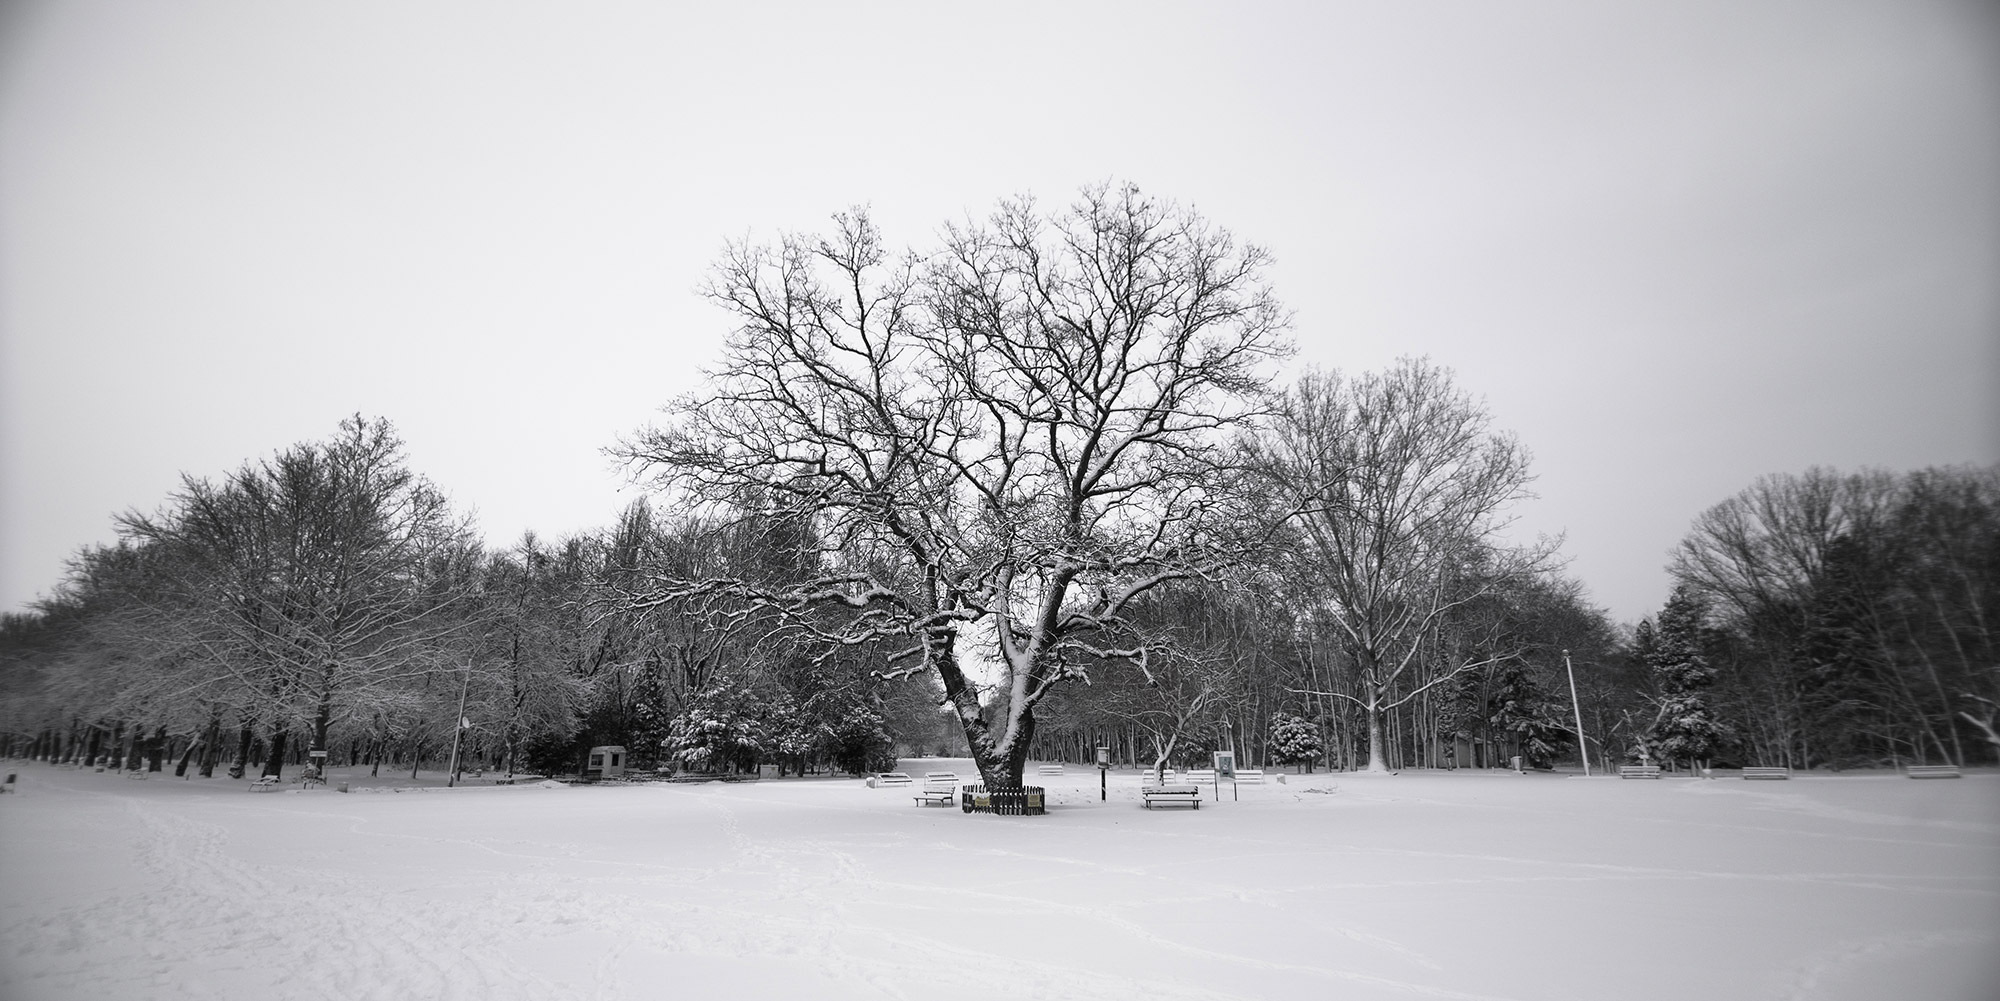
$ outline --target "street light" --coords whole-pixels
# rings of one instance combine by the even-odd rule
[[[1574,677],[1569,650],[1564,650],[1565,667],[1571,691],[1580,753],[1586,777],[1590,776],[1587,746]]]

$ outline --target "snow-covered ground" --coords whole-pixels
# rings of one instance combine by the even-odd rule
[[[2000,775],[1918,782],[1891,775],[1646,782],[1495,773],[1297,776],[1192,810],[1141,810],[1134,772],[1113,772],[1108,803],[1099,804],[1095,768],[1043,780],[1055,805],[1048,817],[1004,818],[914,807],[908,789],[872,789],[843,778],[733,784],[468,787],[368,794],[358,787],[410,785],[347,773],[355,793],[247,794],[241,781],[118,776],[11,761],[21,793],[0,798],[0,999],[143,999],[963,998],[1202,998],[1823,999],[2000,998]]]

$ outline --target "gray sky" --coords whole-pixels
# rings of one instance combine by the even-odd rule
[[[396,421],[418,469],[453,495],[495,543],[604,525],[632,495],[599,451],[697,379],[729,323],[691,293],[723,239],[818,227],[847,205],[869,203],[893,243],[925,244],[939,224],[1025,190],[1058,202],[1092,179],[1118,178],[1186,203],[1277,255],[1276,290],[1295,311],[1303,362],[1365,370],[1413,353],[1446,363],[1536,455],[1539,498],[1518,508],[1520,533],[1566,532],[1570,569],[1621,620],[1648,613],[1664,599],[1666,556],[1696,514],[1767,472],[2000,461],[2000,22],[1989,3],[1584,3],[1007,6],[991,14],[914,5],[673,5],[0,3],[0,608],[14,609],[53,587],[76,546],[112,540],[112,514],[161,504],[183,471],[213,476],[364,413]]]

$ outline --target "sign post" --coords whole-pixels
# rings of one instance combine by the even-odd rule
[[[1096,749],[1096,763],[1100,770],[1100,802],[1106,801],[1108,797],[1107,790],[1107,775],[1110,762],[1109,755],[1109,747],[1099,745]]]
[[[1225,777],[1230,780],[1232,787],[1232,801],[1237,800],[1236,780],[1233,751],[1218,751],[1213,753],[1213,762],[1216,784],[1216,797],[1219,801],[1219,784]]]

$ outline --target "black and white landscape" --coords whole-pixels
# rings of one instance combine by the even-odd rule
[[[0,998],[915,997],[1990,998],[2000,979],[2000,16],[1990,4],[1842,2],[1761,4],[1035,5],[992,11],[780,3],[697,10],[624,6],[0,3]]]

